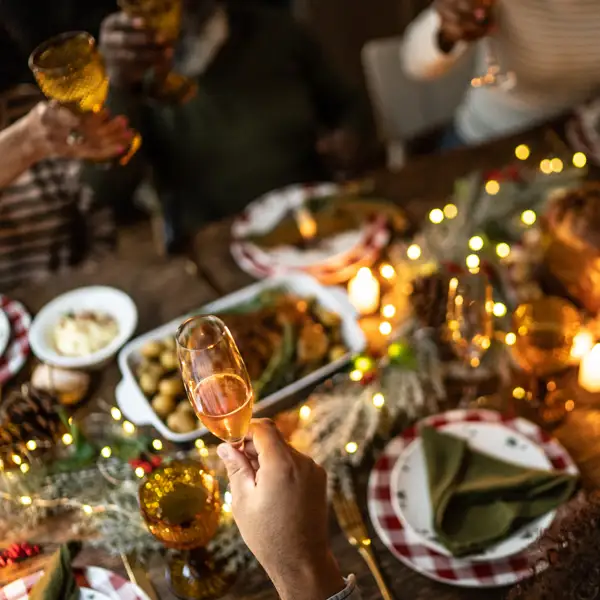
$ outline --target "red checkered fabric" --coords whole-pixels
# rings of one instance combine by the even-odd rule
[[[148,598],[136,585],[113,572],[99,567],[88,567],[76,574],[77,580],[83,579],[79,584],[83,586],[112,598],[122,600],[148,600]],[[39,571],[9,584],[0,590],[0,600],[27,600],[32,588],[43,575],[43,571]]]
[[[31,317],[23,305],[16,301],[11,300],[6,296],[0,294],[0,309],[4,311],[9,320],[11,328],[11,339],[4,353],[0,358],[0,387],[10,379],[20,370],[25,363],[30,351],[28,337],[28,333],[31,323]]]
[[[423,545],[417,535],[404,528],[393,508],[391,494],[390,477],[394,464],[402,452],[417,436],[418,427],[423,424],[439,428],[454,422],[489,422],[500,423],[524,435],[542,448],[555,469],[577,474],[577,468],[564,448],[554,439],[532,423],[520,418],[511,418],[492,411],[480,410],[455,410],[427,418],[417,426],[409,429],[389,443],[371,473],[368,488],[368,508],[371,521],[379,537],[394,556],[406,565],[429,578],[449,584],[465,587],[491,587],[511,585],[531,575],[533,563],[539,558],[534,551],[528,551],[497,561],[474,561],[444,556]]]

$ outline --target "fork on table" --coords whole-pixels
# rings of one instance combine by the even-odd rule
[[[356,548],[368,567],[375,580],[381,594],[383,600],[393,600],[393,597],[388,588],[385,582],[375,559],[374,553],[371,548],[371,540],[368,535],[366,527],[359,510],[356,501],[338,492],[334,496],[332,502],[335,514],[339,524],[350,544]]]

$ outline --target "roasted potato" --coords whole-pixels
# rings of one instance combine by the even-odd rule
[[[159,394],[154,397],[152,401],[152,407],[159,416],[164,419],[174,411],[176,406],[176,401],[174,397],[170,396],[161,395]]]
[[[184,399],[179,402],[175,410],[175,412],[181,412],[191,414],[191,415],[195,415],[194,410],[190,402],[186,399]]]
[[[146,358],[151,359],[155,359],[159,357],[164,348],[163,342],[154,340],[145,343],[141,350],[141,354]]]
[[[198,421],[194,415],[183,411],[175,411],[167,419],[167,426],[173,431],[177,433],[187,433],[193,431],[198,428]]]
[[[140,375],[139,380],[139,385],[142,390],[145,394],[149,396],[153,396],[157,392],[159,383],[159,377],[149,372],[145,372]]]
[[[177,375],[161,380],[158,385],[159,394],[176,397],[181,396],[185,392],[183,382],[178,374]]]
[[[164,350],[160,355],[160,364],[168,371],[174,370],[178,368],[178,360],[177,353],[173,350]]]

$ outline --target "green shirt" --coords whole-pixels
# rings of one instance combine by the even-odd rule
[[[206,70],[197,78],[198,94],[184,106],[170,106],[141,101],[113,92],[111,102],[113,113],[125,112],[143,135],[143,146],[129,166],[108,171],[88,170],[88,175],[100,199],[109,202],[125,202],[144,174],[144,162],[151,165],[154,179],[166,217],[177,232],[184,234],[198,229],[203,223],[237,213],[251,201],[265,192],[291,183],[318,180],[327,177],[315,149],[318,136],[325,132],[360,120],[354,97],[328,66],[319,47],[301,26],[283,12],[241,7],[230,10],[230,36]]]

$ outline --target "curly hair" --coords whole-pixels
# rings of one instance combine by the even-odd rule
[[[544,549],[545,559],[539,561],[535,568],[533,576],[513,589],[509,595],[509,600],[600,600],[600,494],[589,495],[582,505],[571,508],[569,513],[561,523],[558,534],[550,534],[540,542]]]

